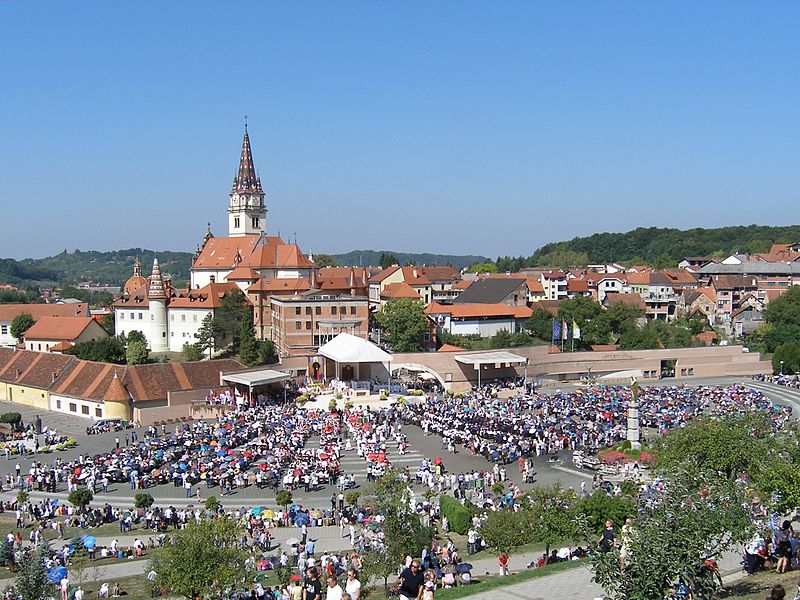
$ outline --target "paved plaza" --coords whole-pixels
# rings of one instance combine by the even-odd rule
[[[108,433],[89,436],[85,431],[88,421],[71,416],[39,411],[14,404],[0,403],[0,412],[14,411],[21,412],[26,423],[39,415],[44,425],[77,438],[78,447],[62,452],[20,458],[12,456],[7,460],[0,454],[0,475],[14,472],[18,461],[24,472],[33,460],[49,463],[57,457],[66,460],[108,451],[114,447],[116,436],[124,443],[126,432]],[[566,600],[592,600],[602,597],[602,589],[592,581],[592,573],[586,564],[575,568],[504,587],[502,597],[532,600],[556,598]],[[425,434],[417,426],[405,426],[404,431],[408,437],[408,451],[402,456],[393,444],[387,443],[387,455],[397,469],[408,467],[413,476],[423,458],[441,457],[448,471],[458,473],[474,469],[489,470],[494,464],[461,448],[457,454],[448,453],[438,436]],[[546,458],[534,458],[537,482],[545,484],[557,481],[575,488],[591,480],[591,472],[580,472],[571,465],[570,453],[565,452],[554,462],[548,462]],[[800,391],[743,378],[693,380],[692,385],[722,385],[742,383],[761,391],[776,403],[791,405],[796,415],[800,413]],[[275,506],[272,491],[252,486],[221,498],[219,488],[207,489],[204,485],[200,487],[201,500],[213,494],[227,507]],[[350,549],[349,539],[341,537],[339,527],[315,527],[310,530],[310,538],[316,539],[319,552]],[[144,574],[147,568],[147,560],[99,566],[94,572],[98,581]],[[170,485],[160,485],[147,490],[156,500],[157,505],[183,507],[196,504],[195,497],[187,499],[184,490]],[[111,484],[108,494],[95,494],[94,505],[107,502],[115,506],[124,507],[133,505],[133,493],[128,484]],[[314,492],[294,491],[295,501],[307,507],[328,508],[334,488],[325,486]],[[363,491],[366,486],[366,462],[353,451],[342,453],[341,468],[348,473],[355,473],[358,489]],[[727,584],[740,577],[739,555],[733,552],[719,563]],[[472,561],[475,575],[494,574],[497,568],[496,557],[486,557]],[[274,553],[287,538],[297,536],[296,527],[274,529]],[[527,562],[539,557],[532,554],[517,554],[512,556],[510,566],[512,571],[525,570]],[[522,485],[518,466],[514,463],[505,466],[509,480]],[[32,499],[57,497],[66,500],[65,489],[55,494],[33,491]],[[477,600],[490,600],[498,597],[497,590],[472,596]],[[132,543],[135,535],[115,536],[122,546]],[[98,545],[108,544],[113,537],[98,537]],[[3,492],[2,497],[10,500],[17,492],[13,490]],[[674,385],[679,382],[667,380],[647,385]],[[319,442],[319,437],[311,437],[307,445],[314,448]],[[12,581],[0,581],[0,588]],[[55,548],[63,542],[54,542]]]

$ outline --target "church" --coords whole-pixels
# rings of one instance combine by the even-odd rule
[[[157,259],[153,263],[150,277],[143,276],[141,263],[135,262],[133,275],[125,284],[122,297],[113,304],[116,333],[120,336],[136,329],[144,334],[152,352],[181,352],[185,343],[193,344],[197,341],[195,336],[205,317],[220,308],[224,294],[237,288],[243,292],[253,307],[256,336],[262,339],[273,339],[271,298],[289,296],[309,299],[324,296],[328,299],[344,294],[352,297],[366,295],[367,271],[359,268],[319,270],[310,256],[306,256],[296,244],[286,244],[280,237],[268,235],[265,196],[261,181],[255,169],[248,130],[246,124],[238,166],[229,195],[228,208],[228,236],[215,237],[209,227],[201,245],[197,249],[190,272],[189,288],[176,290],[168,278],[162,277]]]

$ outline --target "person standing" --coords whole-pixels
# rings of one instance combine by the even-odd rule
[[[424,581],[424,576],[421,567],[420,560],[414,559],[409,567],[404,568],[395,584],[399,586],[399,600],[416,600],[419,594],[420,589]]]
[[[327,579],[326,600],[342,600],[344,591],[342,589],[338,584],[335,577],[329,576]]]
[[[599,547],[600,551],[605,553],[611,551],[615,545],[617,537],[613,521],[609,519],[606,522],[599,543]]]
[[[498,557],[499,571],[499,576],[504,577],[508,575],[509,556],[506,552],[501,552]]]
[[[361,596],[361,583],[358,579],[355,569],[348,569],[347,574],[347,579],[345,585],[345,590],[347,594],[349,594],[352,600],[360,600]]]
[[[318,578],[317,569],[314,567],[309,567],[306,572],[307,575],[304,583],[302,600],[321,600],[321,584]]]

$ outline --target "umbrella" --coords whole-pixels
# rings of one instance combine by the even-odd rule
[[[291,537],[284,542],[287,546],[293,546],[299,544],[299,540],[297,538]]]
[[[305,513],[300,513],[296,516],[294,521],[295,525],[300,526],[304,524],[308,524],[310,521],[309,516]]]
[[[270,510],[266,510],[261,513],[262,518],[269,520],[273,520],[275,518],[275,514],[274,511]]]
[[[461,574],[466,573],[471,571],[473,567],[473,565],[469,563],[459,563],[457,567],[457,572]]]
[[[291,577],[290,575],[289,581],[300,581],[303,579],[298,575],[292,575]]]
[[[54,583],[60,583],[63,578],[67,577],[68,572],[66,568],[62,566],[54,567],[50,569],[47,576],[50,581]]]
[[[255,507],[257,508],[253,508],[250,510],[251,514],[257,516],[261,514],[261,512],[265,509],[262,507]]]
[[[158,450],[155,454],[156,457],[159,458],[163,457],[164,455],[164,451],[162,450]]]
[[[441,465],[443,461],[444,460],[440,457],[436,457],[434,460],[434,464],[437,465]]]
[[[311,510],[309,514],[311,518],[318,519],[322,518],[322,516],[323,516],[321,511],[317,509],[313,509],[315,510]]]
[[[322,452],[319,454],[319,458],[322,460],[327,460],[329,457],[328,453],[324,452]]]
[[[96,546],[96,540],[95,536],[88,535],[84,535],[83,540],[84,546],[88,549],[90,549]]]

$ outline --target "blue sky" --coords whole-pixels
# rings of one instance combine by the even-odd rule
[[[70,249],[148,248],[193,251],[210,219],[214,232],[225,234],[227,197],[238,160],[244,115],[248,115],[255,162],[267,192],[269,228],[317,253],[367,248],[462,253],[527,255],[544,243],[602,231],[623,231],[639,226],[705,226],[798,223],[800,163],[800,8],[796,3],[680,2],[241,2],[3,3],[0,7],[0,222],[0,256],[39,257]]]

